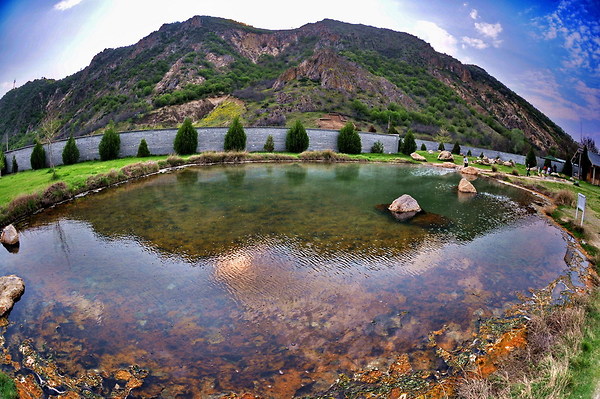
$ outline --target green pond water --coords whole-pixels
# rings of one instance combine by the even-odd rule
[[[74,375],[87,369],[113,370],[133,363],[150,370],[150,377],[129,397],[202,397],[227,391],[259,393],[265,397],[283,398],[326,390],[340,372],[349,373],[368,366],[384,367],[402,353],[409,353],[414,369],[444,369],[444,364],[427,350],[427,333],[447,325],[448,346],[470,339],[482,318],[501,314],[530,288],[541,288],[565,272],[567,244],[562,233],[532,211],[530,195],[481,177],[473,182],[479,194],[459,197],[456,188],[461,176],[446,169],[376,164],[309,165],[305,164],[261,165],[190,168],[152,177],[90,195],[46,211],[21,224],[21,244],[18,254],[0,253],[0,273],[21,275],[26,283],[26,293],[11,312],[6,344],[17,357],[17,344],[29,337],[41,353],[51,355],[65,374]],[[403,224],[376,207],[406,193],[412,195],[428,214]]]

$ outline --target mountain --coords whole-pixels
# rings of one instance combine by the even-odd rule
[[[525,100],[477,66],[463,64],[450,56],[438,53],[427,43],[410,34],[329,20],[305,25],[297,29],[275,31],[259,29],[230,20],[203,16],[196,16],[184,22],[167,24],[131,46],[105,50],[95,56],[87,68],[61,80],[39,79],[8,92],[0,101],[0,134],[7,134],[12,148],[31,143],[40,124],[47,119],[58,119],[61,124],[60,136],[91,134],[105,127],[112,119],[122,130],[155,127],[173,127],[190,116],[197,125],[226,125],[238,113],[246,125],[286,125],[299,118],[309,127],[317,127],[333,120],[340,114],[356,123],[359,128],[386,131],[392,124],[399,132],[412,128],[417,137],[451,141],[521,153],[532,145],[544,153],[553,148],[568,152],[576,144],[563,130]]]

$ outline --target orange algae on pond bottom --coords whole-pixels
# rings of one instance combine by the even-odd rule
[[[478,358],[476,362],[477,366],[477,370],[476,375],[486,378],[493,373],[498,369],[498,364],[508,356],[514,349],[524,347],[527,343],[526,339],[527,331],[527,327],[522,327],[504,333],[496,342],[488,346],[486,350],[486,355]]]

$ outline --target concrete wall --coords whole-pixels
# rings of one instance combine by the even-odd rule
[[[161,155],[174,153],[173,143],[177,130],[171,129],[148,130],[125,132],[120,134],[121,142],[120,157],[136,156],[139,144],[142,138],[146,139],[151,154]],[[257,127],[249,127],[245,129],[247,137],[247,151],[262,151],[268,135],[273,136],[276,151],[285,151],[285,138],[287,129],[283,128]],[[209,151],[222,151],[227,128],[198,128],[198,152]],[[337,151],[337,141],[338,131],[317,129],[306,129],[309,136],[309,150],[324,150],[329,149]],[[397,153],[398,136],[374,133],[360,132],[362,144],[362,152],[369,152],[373,144],[377,141],[383,142],[385,153]],[[80,161],[85,161],[99,159],[98,148],[102,135],[75,138],[80,152]],[[7,152],[6,156],[8,172],[12,172],[12,157],[16,158],[19,170],[26,170],[31,169],[30,158],[33,146]],[[464,154],[470,149],[474,157],[482,153],[491,159],[498,156],[503,160],[512,160],[520,164],[525,164],[525,156],[465,146],[460,147]],[[56,141],[50,146],[45,146],[48,166],[51,157],[54,165],[62,165],[62,152],[67,140]],[[427,149],[436,151],[439,143],[430,141],[416,140],[418,150],[424,142]],[[448,151],[453,146],[448,143]],[[558,163],[559,170],[563,167]]]

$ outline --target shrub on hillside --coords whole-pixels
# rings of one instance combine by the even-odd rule
[[[100,159],[103,161],[110,160],[118,158],[120,149],[120,136],[116,131],[113,124],[111,122],[108,127],[105,131],[99,145],[99,149]]]
[[[349,122],[340,130],[340,132],[338,135],[338,151],[342,153],[353,154],[360,154],[362,149],[362,145],[360,136],[356,131],[353,123]]]
[[[186,118],[183,123],[178,130],[178,131],[174,140],[174,149],[177,154],[182,155],[192,154],[195,153],[198,145],[198,135],[196,129],[193,127],[191,119]]]
[[[40,142],[36,140],[36,143],[32,151],[30,159],[32,169],[36,170],[41,169],[46,167],[46,154],[45,150]]]
[[[80,153],[73,136],[71,134],[63,150],[62,155],[63,164],[67,165],[71,165],[76,163],[79,161]]]
[[[408,130],[408,131],[403,141],[402,153],[409,155],[414,152],[416,151],[417,147],[414,135],[411,130]]]
[[[274,146],[274,140],[272,135],[268,135],[268,136],[265,143],[263,147],[263,150],[267,152],[273,152],[275,147]]]
[[[398,134],[398,132],[395,127],[394,125],[391,125],[388,131],[388,134]]]
[[[224,145],[225,151],[244,151],[246,146],[246,135],[243,127],[240,122],[239,117],[235,117],[225,136]]]
[[[371,149],[371,153],[383,153],[384,151],[384,146],[382,142],[381,141],[377,141],[372,145]]]
[[[305,152],[309,145],[309,138],[304,127],[298,119],[291,128],[287,130],[286,141],[286,150],[289,152],[298,153]]]
[[[137,157],[149,157],[151,154],[148,147],[147,143],[145,139],[141,139],[140,143],[138,147],[137,153]]]
[[[378,132],[377,131],[374,125],[370,125],[368,129],[368,132],[374,133]]]

